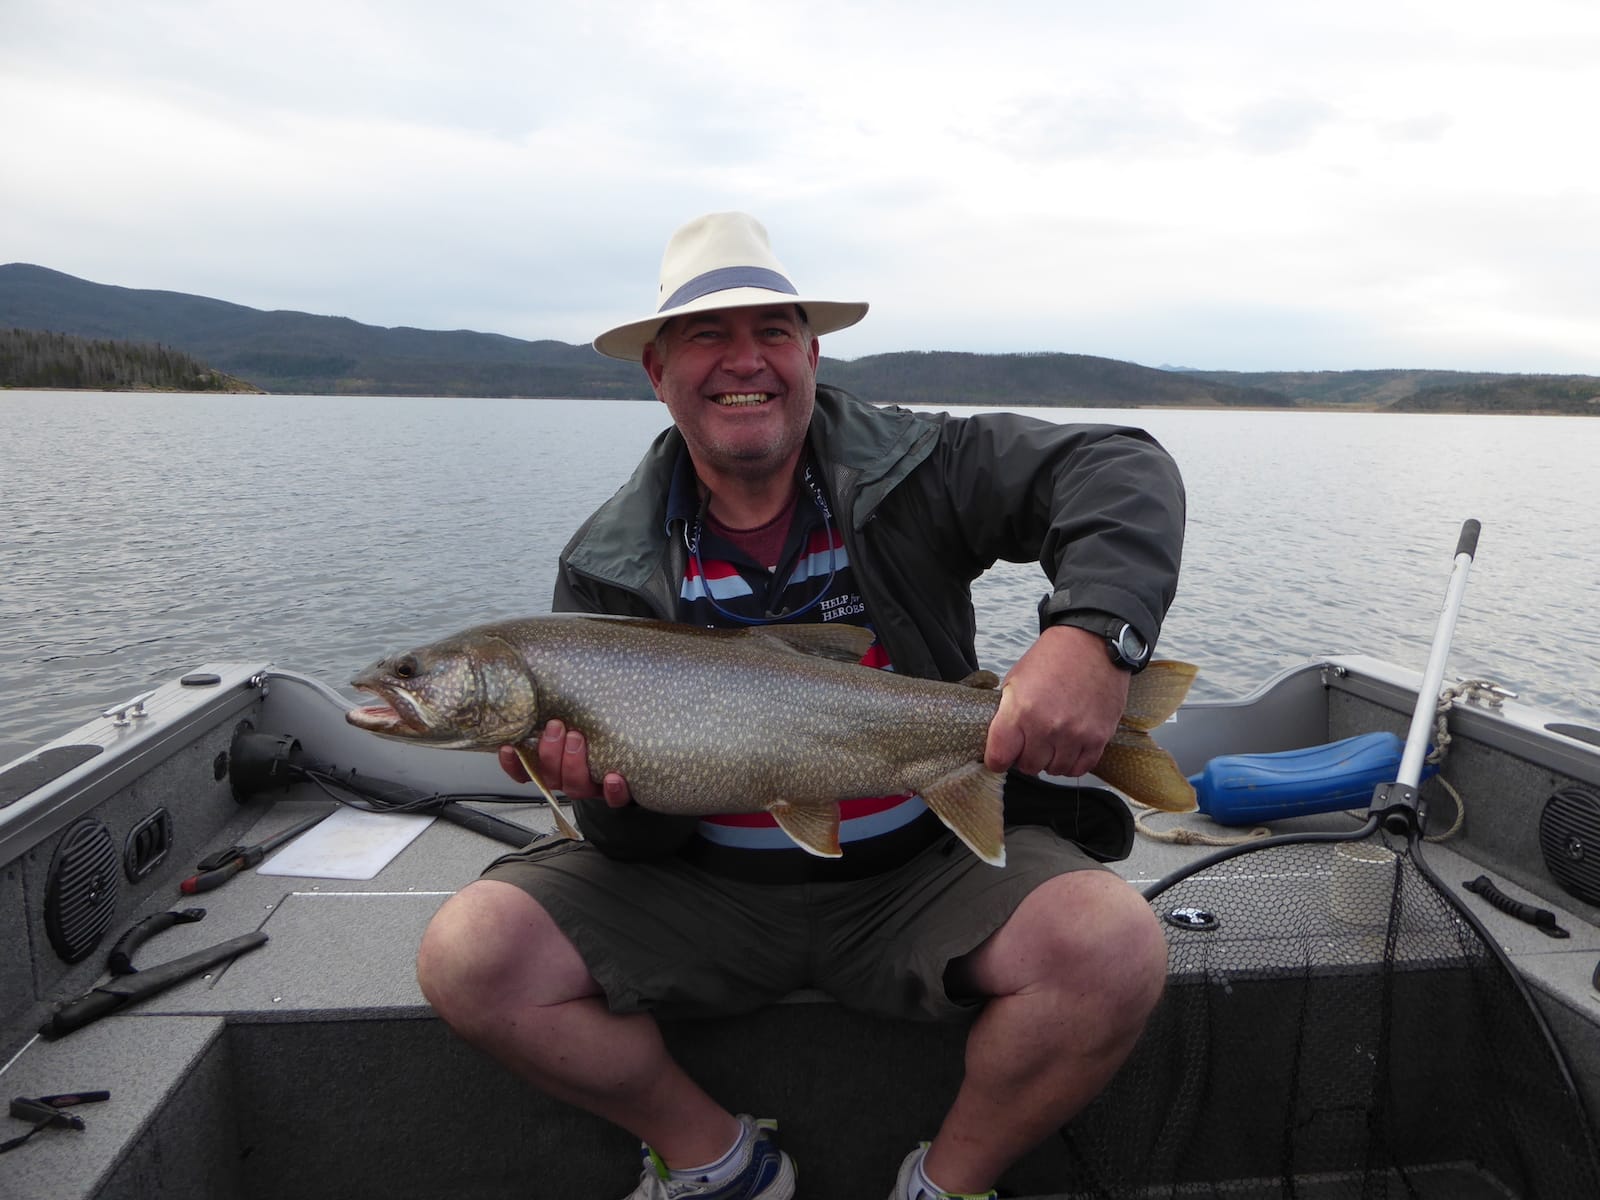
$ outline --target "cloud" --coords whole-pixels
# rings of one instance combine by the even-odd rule
[[[0,261],[29,260],[107,283],[198,292],[242,303],[334,313],[365,321],[579,340],[649,304],[662,245],[675,225],[703,210],[744,207],[769,224],[780,256],[807,285],[873,301],[872,317],[826,347],[841,355],[905,348],[1054,349],[1241,368],[1428,365],[1600,371],[1600,271],[1592,219],[1600,189],[1585,161],[1600,17],[1588,4],[1530,0],[1514,14],[1486,1],[1364,0],[1312,11],[1248,0],[1092,6],[1018,2],[978,12],[947,0],[760,10],[718,0],[518,4],[496,0],[255,6],[232,0],[132,0],[107,8],[73,0],[11,0],[0,58],[0,106],[30,116],[7,127],[7,155],[23,165],[0,194]]]

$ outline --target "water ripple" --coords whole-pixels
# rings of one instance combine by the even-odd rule
[[[0,447],[0,761],[6,761],[125,698],[208,660],[269,660],[340,684],[379,654],[474,622],[547,609],[557,552],[579,520],[613,492],[667,418],[658,403],[291,397],[202,397],[3,392],[0,404],[8,435]],[[1451,673],[1491,674],[1531,700],[1593,722],[1600,719],[1600,620],[1596,619],[1600,422],[1584,419],[1163,411],[1073,413],[1050,409],[1051,419],[1125,420],[1152,429],[1183,466],[1190,500],[1184,575],[1159,651],[1201,665],[1196,697],[1236,696],[1285,666],[1322,653],[1362,651],[1420,669],[1425,661],[1461,519],[1478,516],[1485,527],[1451,657]],[[1002,671],[1031,644],[1044,577],[1036,565],[1000,564],[975,587],[982,659]]]

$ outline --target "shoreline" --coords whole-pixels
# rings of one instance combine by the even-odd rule
[[[880,405],[903,405],[928,409],[959,408],[1016,408],[1141,411],[1181,411],[1275,413],[1365,413],[1422,416],[1534,416],[1582,418],[1600,417],[1600,410],[1577,412],[1549,409],[1406,409],[1370,404],[1321,404],[1259,405],[1218,403],[1093,405],[1016,401],[994,402],[975,401],[953,404],[897,399],[883,400],[873,399],[869,402]],[[0,384],[0,392],[27,392],[94,393],[114,395],[151,394],[205,396],[286,396],[319,395],[323,393],[271,392],[258,388],[186,389],[133,386],[121,388],[84,388]],[[376,392],[342,392],[327,395],[329,399],[364,398],[464,400],[488,399],[536,402],[551,400],[613,403],[622,398],[650,403],[651,397],[511,396],[485,394],[459,395],[431,395]]]

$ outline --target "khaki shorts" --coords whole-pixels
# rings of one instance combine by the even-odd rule
[[[613,861],[587,844],[556,837],[494,861],[482,877],[513,884],[537,899],[575,945],[616,1013],[647,1011],[666,1018],[729,1015],[759,1008],[801,988],[818,988],[848,1007],[882,1015],[933,1020],[967,1020],[981,1004],[981,997],[951,997],[944,986],[948,964],[980,946],[1042,882],[1069,871],[1106,869],[1073,844],[1044,827],[1024,826],[1006,830],[1007,865],[1000,869],[981,862],[952,835],[944,837],[902,867],[858,881],[790,884],[751,883],[713,875],[675,858],[643,863]]]

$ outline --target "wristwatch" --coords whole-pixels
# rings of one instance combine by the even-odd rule
[[[1118,667],[1133,673],[1143,670],[1150,660],[1152,648],[1130,624],[1110,614],[1087,611],[1065,613],[1053,619],[1050,624],[1075,626],[1104,637],[1110,660]]]

